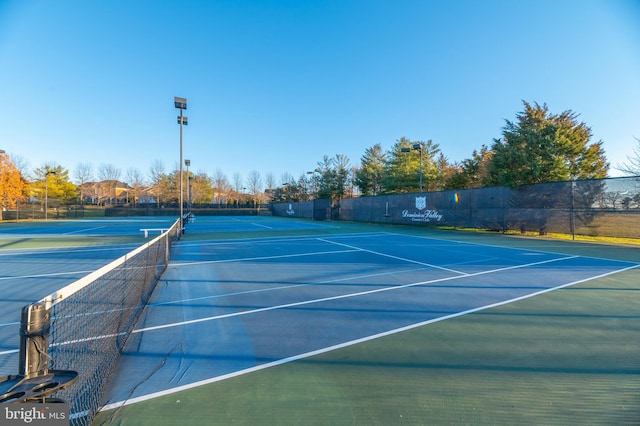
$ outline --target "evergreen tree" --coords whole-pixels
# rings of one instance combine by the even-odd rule
[[[355,172],[355,183],[362,195],[367,196],[376,195],[380,192],[381,186],[381,182],[385,172],[386,156],[380,144],[377,144],[367,149],[361,159],[361,167]]]
[[[350,185],[351,175],[351,169],[348,157],[342,154],[338,154],[331,158],[325,155],[322,161],[318,163],[318,166],[316,170],[319,174],[318,183],[318,198],[331,198],[334,203],[339,203],[341,199],[345,196]]]
[[[492,153],[487,146],[483,145],[480,151],[474,150],[472,154],[471,158],[465,159],[458,165],[455,171],[448,178],[446,182],[446,189],[461,189],[482,187],[487,182],[488,170],[488,165],[491,159]]]
[[[434,143],[430,140],[426,142],[413,142],[403,136],[396,142],[387,155],[387,163],[385,172],[382,183],[384,193],[397,193],[418,192],[420,187],[420,164],[422,155],[422,171],[423,189],[427,190],[431,189],[435,189],[438,178],[438,168],[436,163],[436,159],[440,151],[439,145]],[[418,150],[413,147],[418,145]]]
[[[585,124],[577,121],[577,115],[569,110],[557,115],[549,113],[547,105],[530,104],[523,101],[525,110],[517,115],[516,123],[507,120],[501,139],[495,139],[492,147],[493,155],[488,168],[488,184],[495,185],[517,186],[525,184],[595,178],[603,178],[607,176],[608,167],[602,146],[602,141],[590,144],[591,130]]]
[[[45,197],[48,198],[49,207],[57,207],[60,205],[69,205],[76,201],[78,195],[76,185],[71,182],[69,178],[69,171],[58,165],[49,164],[34,170],[35,179],[32,180],[30,187],[32,195],[40,199],[42,206],[44,206]]]

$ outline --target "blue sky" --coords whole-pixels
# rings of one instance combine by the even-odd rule
[[[184,129],[184,159],[191,159],[192,169],[212,175],[219,169],[231,180],[237,172],[245,180],[251,171],[273,175],[278,183],[287,172],[295,177],[315,168],[324,155],[344,154],[357,166],[366,149],[378,143],[388,150],[400,137],[437,143],[450,161],[460,161],[500,136],[505,122],[524,109],[521,101],[546,103],[553,114],[572,109],[592,129],[594,142],[602,139],[613,177],[619,174],[614,167],[627,159],[640,137],[640,0],[433,1],[379,0],[246,0],[170,1],[0,0],[0,148],[27,163],[30,170],[52,162],[69,170],[72,178],[79,163],[116,165],[125,180],[128,168],[136,168],[146,177],[153,161],[161,160],[167,172],[178,167],[179,131],[172,97],[187,97],[189,125]]]

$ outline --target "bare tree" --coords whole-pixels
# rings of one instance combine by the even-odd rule
[[[22,175],[23,176],[28,176],[29,162],[27,159],[19,155],[12,155],[14,154],[10,155],[11,160],[15,166]]]
[[[78,163],[75,170],[75,174],[76,182],[80,185],[91,181],[94,179],[93,174],[93,167],[91,163]]]
[[[99,166],[98,171],[98,175],[99,179],[104,180],[111,180],[116,181],[120,178],[121,174],[121,170],[115,166],[111,164],[104,164],[104,163]]]
[[[236,193],[236,197],[239,201],[243,188],[243,183],[242,178],[240,174],[236,172],[232,177],[233,181],[233,189]]]
[[[265,194],[265,198],[264,196],[265,201],[269,199],[273,198],[276,188],[275,190],[276,183],[275,178],[272,172],[268,172],[265,177],[265,187],[266,185]]]
[[[163,197],[162,190],[162,184],[165,176],[164,167],[163,163],[156,158],[150,167],[149,171],[149,175],[151,188],[149,192],[155,197],[157,205],[159,206]]]
[[[85,184],[92,181],[94,179],[93,174],[93,166],[89,163],[79,163],[76,167],[75,171],[75,175],[76,181],[79,185],[80,197],[80,202],[84,205],[85,193]]]
[[[628,175],[633,176],[640,176],[640,138],[635,138],[637,142],[636,146],[633,150],[633,156],[627,156],[627,162],[623,163],[617,167],[618,170]]]
[[[133,201],[133,204],[136,205],[143,190],[144,184],[143,176],[139,170],[134,168],[129,168],[127,171],[127,183],[131,186],[131,190],[127,197],[129,202]]]
[[[134,168],[128,168],[126,177],[128,185],[135,186],[136,184],[141,187],[144,183],[144,179],[141,173],[138,169]]]
[[[214,204],[221,205],[224,201],[224,203],[228,202],[228,197],[231,190],[231,186],[225,174],[219,169],[217,169],[213,179],[213,200]]]
[[[159,160],[155,159],[149,169],[149,174],[150,180],[152,185],[159,183],[162,178],[165,172],[163,163]]]
[[[104,164],[104,163],[99,166],[98,171],[98,176],[101,181],[100,184],[100,191],[99,198],[103,201],[110,200],[116,197],[116,186],[121,174],[120,169],[115,166],[111,164]]]
[[[258,171],[254,170],[250,172],[248,179],[248,188],[249,192],[252,196],[254,204],[254,207],[257,203],[259,204],[263,195],[262,180]]]
[[[275,185],[275,178],[273,174],[274,173],[268,172],[265,176],[265,181],[266,189],[270,192],[274,189]]]
[[[282,185],[294,183],[295,182],[292,174],[286,172],[281,175],[281,183]]]

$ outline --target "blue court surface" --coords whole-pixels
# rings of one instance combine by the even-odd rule
[[[39,300],[57,290],[62,288],[131,251],[159,233],[160,229],[169,228],[177,218],[168,216],[164,217],[137,217],[39,221],[39,222],[26,221],[15,223],[0,223],[0,301],[0,376],[16,374],[18,370],[19,333],[21,310],[25,305]],[[274,232],[290,230],[332,228],[328,225],[256,217],[250,218],[231,218],[209,219],[200,228],[213,233],[225,232],[230,233],[259,231]],[[113,244],[121,236],[132,242]],[[145,239],[143,229],[152,229]]]
[[[250,238],[193,240],[186,238],[174,244],[172,259],[124,352],[117,377],[109,395],[108,409],[195,387],[468,313],[474,312],[637,267],[638,263],[554,252],[475,244],[450,237],[436,238],[387,231],[394,228],[379,227],[386,232],[340,233],[336,225],[299,221],[199,218],[186,229],[188,234],[206,233],[235,226],[243,230],[261,228],[282,229],[296,227],[309,231],[309,235]],[[321,234],[315,231],[328,226],[333,226],[332,233]]]
[[[18,369],[19,323],[23,306],[36,301],[124,255],[145,242],[141,228],[152,228],[169,227],[176,219],[175,218],[136,218],[54,221],[40,222],[0,223],[0,376],[16,374]],[[113,239],[123,236],[137,242],[113,244]],[[30,248],[16,248],[28,244]]]
[[[476,238],[464,233],[432,233],[405,227],[373,226],[254,216],[250,217],[197,217],[180,240],[174,242],[171,260],[125,349],[104,409],[142,402],[156,397],[188,389],[481,310],[639,267],[637,249],[623,261],[611,256],[599,245],[587,255],[576,255],[572,243],[508,244],[508,237],[492,236]],[[147,241],[140,229],[167,229],[176,219],[168,217],[56,221],[0,225],[0,376],[18,373],[19,321],[22,307],[45,296],[100,268]],[[30,241],[40,242],[48,248],[17,248]],[[113,244],[119,235],[128,238],[127,243]]]
[[[47,238],[92,237],[123,235],[141,235],[140,228],[161,228],[170,226],[176,219],[172,217],[145,217],[140,218],[109,218],[62,220],[52,220],[45,222],[27,222],[0,224],[0,248],[2,248],[2,240],[10,238]]]

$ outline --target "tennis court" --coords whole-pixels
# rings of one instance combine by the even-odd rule
[[[350,351],[438,323],[516,303],[557,290],[638,271],[638,249],[628,249],[627,258],[613,259],[604,250],[605,246],[580,246],[585,253],[564,252],[559,244],[512,239],[500,236],[479,237],[460,233],[441,233],[398,227],[360,226],[261,218],[199,218],[173,250],[171,262],[126,349],[104,414],[98,417],[98,424],[128,424],[127,418],[163,424],[177,422],[200,424],[205,420],[222,425],[234,419],[240,423],[283,424],[389,424],[387,417],[371,418],[351,412],[356,401],[347,403],[349,415],[327,418],[336,409],[322,399],[328,388],[321,385],[318,393],[302,400],[285,387],[280,399],[255,390],[255,382],[242,390],[245,395],[244,407],[231,412],[227,401],[236,399],[223,390],[226,384],[261,374],[269,367],[296,371],[316,358]],[[386,344],[371,364],[384,366],[390,353],[401,353],[417,342]],[[638,354],[631,354],[630,367],[617,373],[638,375]],[[375,398],[392,399],[398,397],[366,387],[359,392],[374,393]],[[494,342],[492,351],[508,350],[509,342]],[[248,407],[272,400],[261,414]],[[245,234],[260,230],[274,235],[251,238]],[[236,239],[215,239],[216,233],[236,234]],[[430,407],[417,405],[425,420],[430,416]],[[326,395],[330,401],[340,398],[345,389]],[[128,409],[145,413],[142,417],[128,417]],[[629,301],[637,306],[638,294],[629,292]],[[212,386],[221,389],[219,396],[211,400]],[[158,399],[172,407],[167,411],[158,408]],[[434,344],[421,340],[425,354]],[[413,361],[425,373],[419,354]],[[344,368],[342,361],[330,361],[338,369]],[[347,361],[352,375],[358,364]],[[490,329],[484,338],[490,341],[495,337]],[[563,342],[547,342],[551,350]],[[434,419],[434,423],[455,423],[450,416],[446,422]],[[494,415],[483,422],[488,423],[499,421]],[[299,404],[293,410],[286,398]],[[373,366],[365,363],[359,367],[367,370]],[[302,387],[315,387],[312,381]],[[282,377],[269,386],[280,384]],[[370,398],[361,394],[353,398]]]
[[[97,417],[94,424],[461,424],[556,423],[635,424],[640,416],[640,357],[637,351],[640,254],[638,248],[515,238],[506,236],[426,230],[421,228],[304,221],[262,217],[198,217],[180,241],[174,243],[171,261],[125,348],[104,412]],[[140,227],[149,226],[138,222],[85,230],[86,236],[95,231],[107,246],[49,250],[0,250],[0,277],[15,288],[16,294],[2,301],[3,335],[0,365],[4,374],[16,373],[19,308],[132,247],[106,238],[140,239]],[[32,260],[50,273],[43,286],[32,290],[30,274],[4,268],[22,258],[22,270]],[[56,224],[41,235],[82,234],[79,230]],[[25,228],[11,241],[33,237]]]

